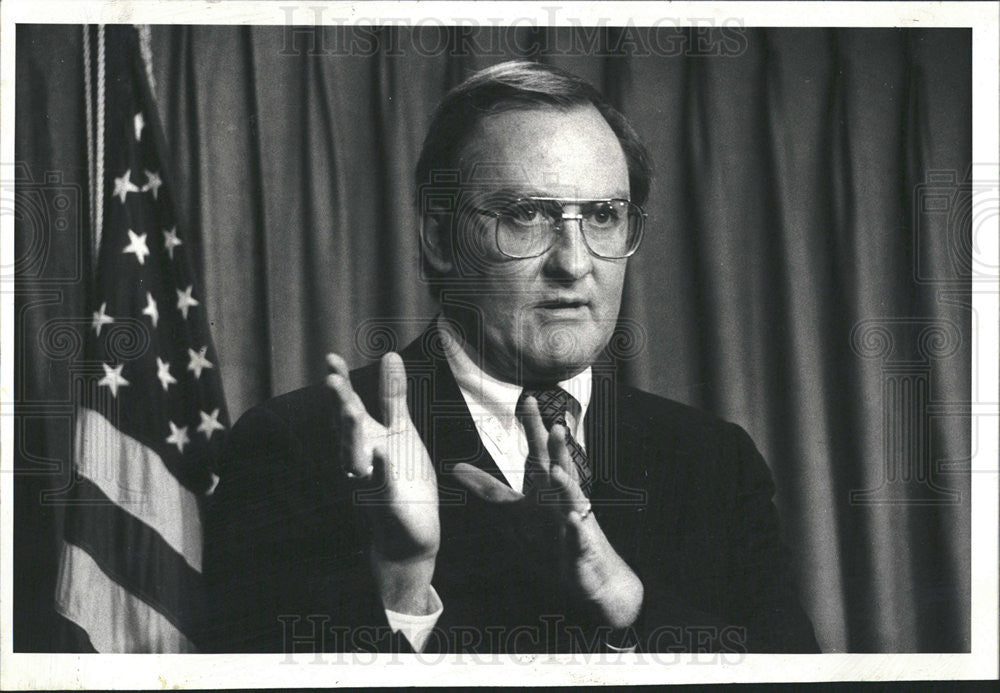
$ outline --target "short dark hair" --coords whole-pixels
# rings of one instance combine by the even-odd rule
[[[563,109],[591,105],[597,109],[615,134],[625,155],[629,175],[630,199],[642,206],[648,197],[652,172],[648,152],[628,120],[617,110],[587,81],[565,70],[535,62],[519,60],[501,63],[478,71],[446,94],[433,115],[415,170],[416,196],[419,210],[423,215],[425,197],[435,189],[436,176],[442,173],[455,174],[460,169],[461,157],[479,123],[488,116],[505,111],[545,108]],[[432,294],[439,295],[438,280],[443,278],[426,262],[425,252],[421,247],[421,261],[424,276],[430,281]],[[454,178],[447,176],[445,187],[454,187]]]
[[[428,129],[415,170],[416,190],[431,183],[433,171],[457,171],[459,158],[470,136],[485,117],[504,111],[548,107],[565,109],[588,104],[596,107],[616,135],[625,155],[629,174],[630,195],[633,202],[643,205],[647,200],[652,172],[648,153],[629,121],[617,110],[587,81],[565,70],[531,61],[509,61],[480,70],[449,91],[437,107]]]

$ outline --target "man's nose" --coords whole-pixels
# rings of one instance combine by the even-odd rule
[[[562,219],[556,230],[558,234],[545,266],[553,276],[575,280],[585,276],[593,269],[593,258],[586,244],[582,230],[582,223],[580,219],[572,216],[567,216]]]

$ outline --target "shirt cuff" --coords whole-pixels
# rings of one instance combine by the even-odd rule
[[[415,652],[421,652],[429,635],[443,612],[443,605],[434,587],[430,585],[431,597],[434,611],[426,615],[419,615],[407,614],[390,610],[386,608],[385,612],[388,623],[393,633],[401,630]]]

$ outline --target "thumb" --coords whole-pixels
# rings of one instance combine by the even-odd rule
[[[388,428],[397,428],[409,421],[409,415],[406,398],[407,391],[406,370],[401,358],[396,352],[388,352],[382,357],[380,365],[380,395],[383,423]]]
[[[493,502],[513,502],[523,499],[523,495],[515,491],[486,472],[465,462],[456,463],[453,469],[454,478],[465,488],[481,499]]]

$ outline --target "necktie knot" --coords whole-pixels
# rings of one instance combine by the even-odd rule
[[[520,397],[519,405],[529,396],[534,397],[538,404],[539,411],[543,422],[548,430],[557,424],[568,427],[566,418],[566,414],[571,397],[569,393],[560,387],[553,386],[545,388],[524,389]]]

